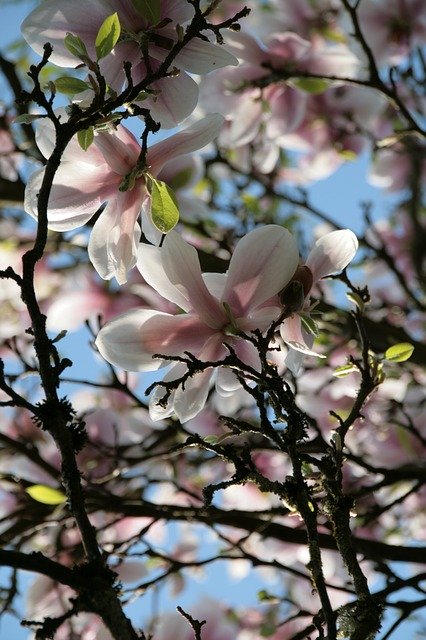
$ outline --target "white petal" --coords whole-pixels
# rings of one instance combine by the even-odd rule
[[[234,66],[238,65],[238,60],[234,55],[227,51],[225,47],[195,38],[190,41],[181,51],[176,58],[175,63],[177,67],[181,67],[192,73],[199,74],[205,74],[216,69],[230,65]]]
[[[162,360],[154,360],[151,353],[146,352],[141,339],[141,331],[144,324],[153,318],[168,315],[154,310],[140,309],[127,312],[105,325],[98,334],[95,343],[100,353],[107,361],[128,371],[149,371],[158,369],[162,364]]]
[[[107,8],[101,0],[90,0],[90,3],[79,3],[77,11],[76,5],[68,0],[45,0],[40,6],[30,13],[23,23],[21,28],[24,37],[28,43],[38,54],[43,55],[43,45],[47,42],[53,45],[53,53],[49,61],[60,66],[76,67],[80,61],[68,51],[64,45],[64,39],[67,32],[80,36],[87,48],[89,53],[96,59],[94,44],[97,32],[103,21],[109,13]]]
[[[161,258],[161,249],[150,245],[140,244],[138,250],[138,254],[137,267],[146,282],[158,292],[163,297],[179,306],[182,310],[189,311],[192,307],[187,299],[175,285],[171,283],[165,272]]]
[[[202,278],[198,256],[195,248],[186,243],[177,232],[171,231],[166,237],[161,250],[162,262],[165,274],[169,280],[182,294],[203,321],[211,327],[220,329],[227,320],[224,310],[217,300],[209,292]]]
[[[135,266],[137,259],[137,249],[140,236],[140,228],[137,220],[140,210],[141,197],[136,188],[132,191],[117,192],[117,196],[109,202],[92,229],[88,247],[89,257],[94,267],[102,278],[108,280],[115,276],[119,284],[124,284],[127,280],[127,272]]]
[[[312,271],[314,282],[325,276],[340,272],[343,269],[351,262],[358,248],[358,241],[354,233],[348,229],[343,230],[337,230],[330,233],[326,234],[317,240],[306,261],[306,264]]]
[[[218,136],[224,120],[222,116],[218,114],[210,114],[186,129],[152,146],[149,150],[147,156],[147,163],[152,166],[152,171],[156,176],[165,163],[178,156],[193,152],[205,146]]]

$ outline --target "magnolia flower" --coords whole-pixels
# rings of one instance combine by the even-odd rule
[[[170,364],[152,355],[181,356],[186,350],[202,361],[219,361],[229,353],[223,343],[231,344],[241,361],[259,369],[259,358],[254,346],[237,335],[238,331],[266,330],[282,311],[277,294],[287,285],[297,268],[298,252],[295,240],[287,230],[277,225],[266,225],[247,234],[237,245],[230,262],[227,274],[202,274],[196,251],[173,230],[167,235],[161,248],[149,246],[143,248],[143,261],[138,262],[138,267],[146,281],[165,298],[178,305],[185,313],[174,315],[146,309],[133,310],[106,324],[99,333],[96,342],[101,355],[110,362],[130,371],[149,371]],[[150,414],[154,420],[176,414],[183,423],[198,414],[204,406],[209,391],[213,370],[208,369],[190,378],[171,394],[167,407],[163,409],[158,403],[165,391],[159,386],[150,401]],[[225,394],[240,387],[237,378],[229,369],[219,368],[216,378],[216,390]],[[185,363],[174,363],[164,380],[178,380],[187,371]]]
[[[142,209],[144,215],[142,221],[142,228],[148,240],[156,242],[158,234],[150,218],[150,198],[143,169],[137,170],[141,148],[135,136],[121,124],[111,132],[97,132],[92,145],[84,153],[74,137],[63,154],[61,164],[55,175],[48,205],[48,225],[51,230],[66,231],[84,225],[104,202],[108,203],[92,229],[88,249],[91,261],[100,276],[107,280],[115,277],[120,284],[126,283],[127,273],[137,262],[137,248],[141,231],[137,220]],[[213,113],[189,127],[150,147],[146,156],[146,170],[155,178],[166,163],[178,156],[190,153],[205,146],[217,136],[222,124],[222,116]],[[43,168],[33,174],[28,183],[25,195],[25,211],[37,218],[37,200],[44,174]],[[41,152],[45,157],[49,157],[54,149],[55,135],[53,124],[47,119],[41,122],[37,132],[37,142]]]
[[[177,24],[184,28],[194,15],[194,9],[189,2],[178,0],[163,0],[159,4],[160,16],[156,26],[136,8],[138,4],[129,0],[92,0],[84,4],[77,0],[46,0],[23,21],[22,32],[29,45],[39,54],[43,55],[43,46],[47,41],[53,45],[53,52],[49,60],[61,67],[76,67],[81,61],[69,52],[63,43],[67,32],[81,37],[91,58],[96,60],[95,41],[99,28],[107,17],[116,12],[120,21],[122,36],[111,54],[100,61],[100,68],[109,86],[118,91],[127,83],[122,64],[126,61],[132,62],[132,78],[135,85],[144,79],[147,74],[141,42],[148,45],[149,68],[155,72],[178,39]],[[166,128],[174,127],[194,111],[198,98],[198,85],[186,72],[204,74],[224,66],[238,64],[237,59],[222,47],[200,38],[194,38],[186,44],[173,61],[173,66],[181,71],[150,84],[148,89],[155,92],[153,97],[148,96],[143,104],[151,110],[152,117]]]
[[[280,332],[283,339],[290,348],[286,361],[287,366],[296,376],[303,361],[303,354],[318,356],[312,349],[314,338],[313,334],[306,331],[302,325],[302,316],[309,318],[310,305],[309,294],[313,286],[322,278],[340,272],[351,262],[358,248],[358,240],[352,231],[347,229],[330,232],[317,240],[304,265],[299,266],[290,284],[280,297],[289,309],[293,308],[293,313],[280,325]],[[294,287],[293,282],[299,282],[302,287]]]

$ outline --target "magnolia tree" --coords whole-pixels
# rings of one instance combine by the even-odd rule
[[[425,68],[426,4],[421,0],[257,0],[99,0],[46,0],[34,4],[22,25],[23,44],[0,57],[5,99],[1,107],[0,379],[1,608],[21,619],[31,639],[129,640],[393,639],[426,633],[420,610],[425,604],[425,443],[426,223],[421,184],[425,174]],[[335,216],[331,189],[320,208],[312,199],[310,186],[333,175],[345,163],[349,180],[360,180],[360,155],[365,178],[388,196],[373,207],[360,182],[359,199]],[[159,595],[164,584],[173,606],[166,610]],[[214,587],[211,566],[224,573]],[[229,594],[242,580],[245,588],[233,599]]]

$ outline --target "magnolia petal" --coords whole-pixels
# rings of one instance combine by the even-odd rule
[[[67,0],[45,0],[42,4],[29,14],[22,24],[22,33],[27,42],[39,55],[43,56],[43,45],[48,41],[53,47],[53,52],[49,60],[58,66],[69,67],[76,67],[80,61],[68,51],[64,45],[65,33],[70,32],[80,37],[86,45],[89,55],[96,59],[94,44],[98,30],[104,20],[109,14],[108,6],[101,0],[92,0],[88,3],[80,3],[77,11],[75,4]]]
[[[150,88],[160,93],[153,98],[149,97],[143,102],[143,106],[149,108],[153,119],[161,123],[162,128],[169,129],[175,127],[186,118],[195,110],[198,100],[198,85],[188,74],[182,72],[176,76],[163,78],[152,84]],[[167,156],[164,160],[168,160]]]
[[[147,194],[142,203],[142,231],[145,237],[149,242],[155,246],[159,246],[163,237],[163,233],[155,226],[152,220],[151,209],[151,196]]]
[[[195,248],[186,243],[176,231],[170,231],[166,237],[161,252],[163,268],[168,279],[182,294],[203,321],[212,328],[220,329],[227,321],[223,307],[209,292],[203,280],[198,256]]]
[[[276,298],[277,306],[267,306],[259,308],[252,312],[247,316],[241,318],[237,318],[236,323],[239,328],[243,331],[252,331],[256,329],[263,331],[269,328],[274,321],[276,321],[282,312],[282,306],[278,306],[278,298]]]
[[[239,241],[230,262],[223,300],[229,304],[236,317],[246,315],[283,289],[293,276],[298,264],[298,251],[296,242],[291,234],[285,229],[277,225],[265,225],[250,232]]]
[[[184,423],[197,415],[204,407],[209,391],[211,384],[211,380],[213,373],[212,369],[206,369],[206,370],[191,377],[186,381],[184,387],[181,386],[176,390],[173,404],[175,413],[181,422]],[[219,334],[215,334],[207,343],[198,357],[203,361],[217,361],[224,353],[224,349],[221,343],[222,338]]]
[[[237,108],[235,116],[232,120],[226,135],[226,147],[231,147],[234,145],[241,146],[245,145],[254,140],[258,132],[262,121],[263,113],[263,109],[259,93],[251,89],[239,97]]]
[[[140,339],[144,349],[148,353],[153,354],[157,353],[166,356],[183,356],[184,352],[187,351],[197,356],[201,353],[207,341],[215,334],[211,328],[201,322],[197,316],[189,314],[176,315],[176,316],[163,313],[150,320],[148,319],[140,330]]]
[[[161,360],[154,360],[151,353],[146,351],[141,339],[141,331],[144,324],[153,318],[168,316],[168,314],[146,309],[131,310],[103,326],[97,337],[95,343],[100,353],[105,360],[128,371],[150,371],[158,369],[163,364]]]
[[[73,229],[85,224],[111,195],[116,187],[113,177],[105,172],[105,167],[92,165],[81,162],[63,162],[57,170],[50,193],[48,204],[48,225],[50,229],[57,231],[64,231]],[[38,196],[42,183],[45,169],[43,168],[33,173],[28,182],[25,192],[24,208],[32,217],[37,218],[38,214]]]
[[[355,255],[358,248],[358,241],[354,233],[348,229],[338,230],[326,234],[317,240],[306,261],[306,264],[310,269],[313,275],[314,283],[321,278],[339,272],[349,264]]]
[[[119,284],[124,284],[127,280],[127,272],[135,266],[137,259],[137,249],[140,236],[140,228],[136,221],[140,211],[141,195],[137,188],[123,193],[118,192],[115,198],[111,199],[92,229],[88,247],[89,257],[94,267],[102,278],[108,280],[115,276]]]
[[[114,172],[122,176],[126,175],[137,163],[140,152],[140,146],[135,137],[127,128],[122,125],[118,125],[116,130],[112,132],[103,132],[96,134],[94,141],[95,147],[100,150],[105,161]]]
[[[155,144],[148,150],[147,157],[147,162],[151,166],[153,175],[157,175],[165,163],[178,156],[193,152],[205,146],[218,136],[224,120],[222,116],[218,114],[210,114],[186,129],[173,135],[166,139]]]
[[[203,280],[208,290],[212,296],[219,300],[221,299],[225,288],[227,275],[224,273],[219,273],[207,272],[202,274]]]
[[[174,406],[175,391],[172,391],[166,403],[163,405],[162,401],[165,396],[165,389],[160,383],[155,389],[150,398],[149,405],[149,415],[152,421],[162,420],[168,418],[174,414]],[[182,363],[177,363],[167,372],[163,379],[164,383],[181,378],[187,370],[186,365]]]
[[[138,253],[137,267],[145,281],[162,296],[169,301],[174,303],[185,311],[190,311],[191,305],[185,296],[171,283],[164,270],[161,258],[161,248],[144,244],[139,244]]]
[[[196,38],[194,38],[183,48],[176,58],[175,62],[176,66],[183,68],[191,73],[200,74],[205,74],[217,69],[231,65],[238,66],[238,59],[223,46],[215,44]]]
[[[285,359],[285,363],[286,367],[290,370],[292,374],[296,376],[298,374],[303,363],[303,354],[299,351],[290,348],[287,355]]]

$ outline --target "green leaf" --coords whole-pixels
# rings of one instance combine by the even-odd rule
[[[414,346],[409,343],[399,343],[387,349],[384,356],[385,360],[392,362],[404,362],[410,358],[414,350]]]
[[[121,27],[117,13],[114,13],[106,18],[102,24],[99,30],[95,41],[95,45],[97,57],[98,60],[107,56],[115,46],[119,38],[121,31]]]
[[[311,334],[315,336],[319,336],[319,330],[317,325],[314,319],[308,315],[302,314],[300,314],[301,323],[303,328],[306,332]]]
[[[80,146],[85,152],[89,148],[93,141],[94,137],[94,127],[92,126],[87,129],[82,130],[77,133],[77,138]]]
[[[315,95],[320,94],[326,91],[330,86],[328,81],[322,79],[316,78],[299,78],[292,81],[292,84],[301,90],[307,93]]]
[[[86,47],[84,43],[80,37],[68,32],[65,37],[64,42],[65,46],[71,54],[80,59],[84,61],[89,59],[88,53]]]
[[[31,497],[35,501],[48,505],[57,505],[65,503],[67,499],[65,494],[61,491],[57,489],[52,488],[46,485],[38,484],[37,485],[33,485],[27,488],[26,491]]]
[[[134,6],[139,13],[152,25],[156,25],[160,21],[161,15],[161,0],[132,0]]]
[[[171,188],[165,182],[157,180],[151,177],[151,186],[150,190],[151,198],[151,215],[153,223],[160,232],[167,233],[174,228],[179,219],[179,211],[175,195]]]
[[[27,114],[22,114],[14,118],[13,123],[16,124],[30,124],[41,117],[44,117],[40,114],[31,114],[25,113]]]
[[[363,312],[365,308],[365,305],[363,301],[359,295],[355,292],[350,291],[346,293],[347,298],[356,305],[361,312]]]
[[[359,372],[359,370],[357,366],[353,364],[346,364],[348,365],[343,365],[336,368],[333,372],[333,376],[339,378],[344,377],[354,372]]]
[[[66,76],[62,76],[54,80],[54,84],[57,91],[61,93],[74,95],[81,92],[91,88],[89,84],[80,79]]]

